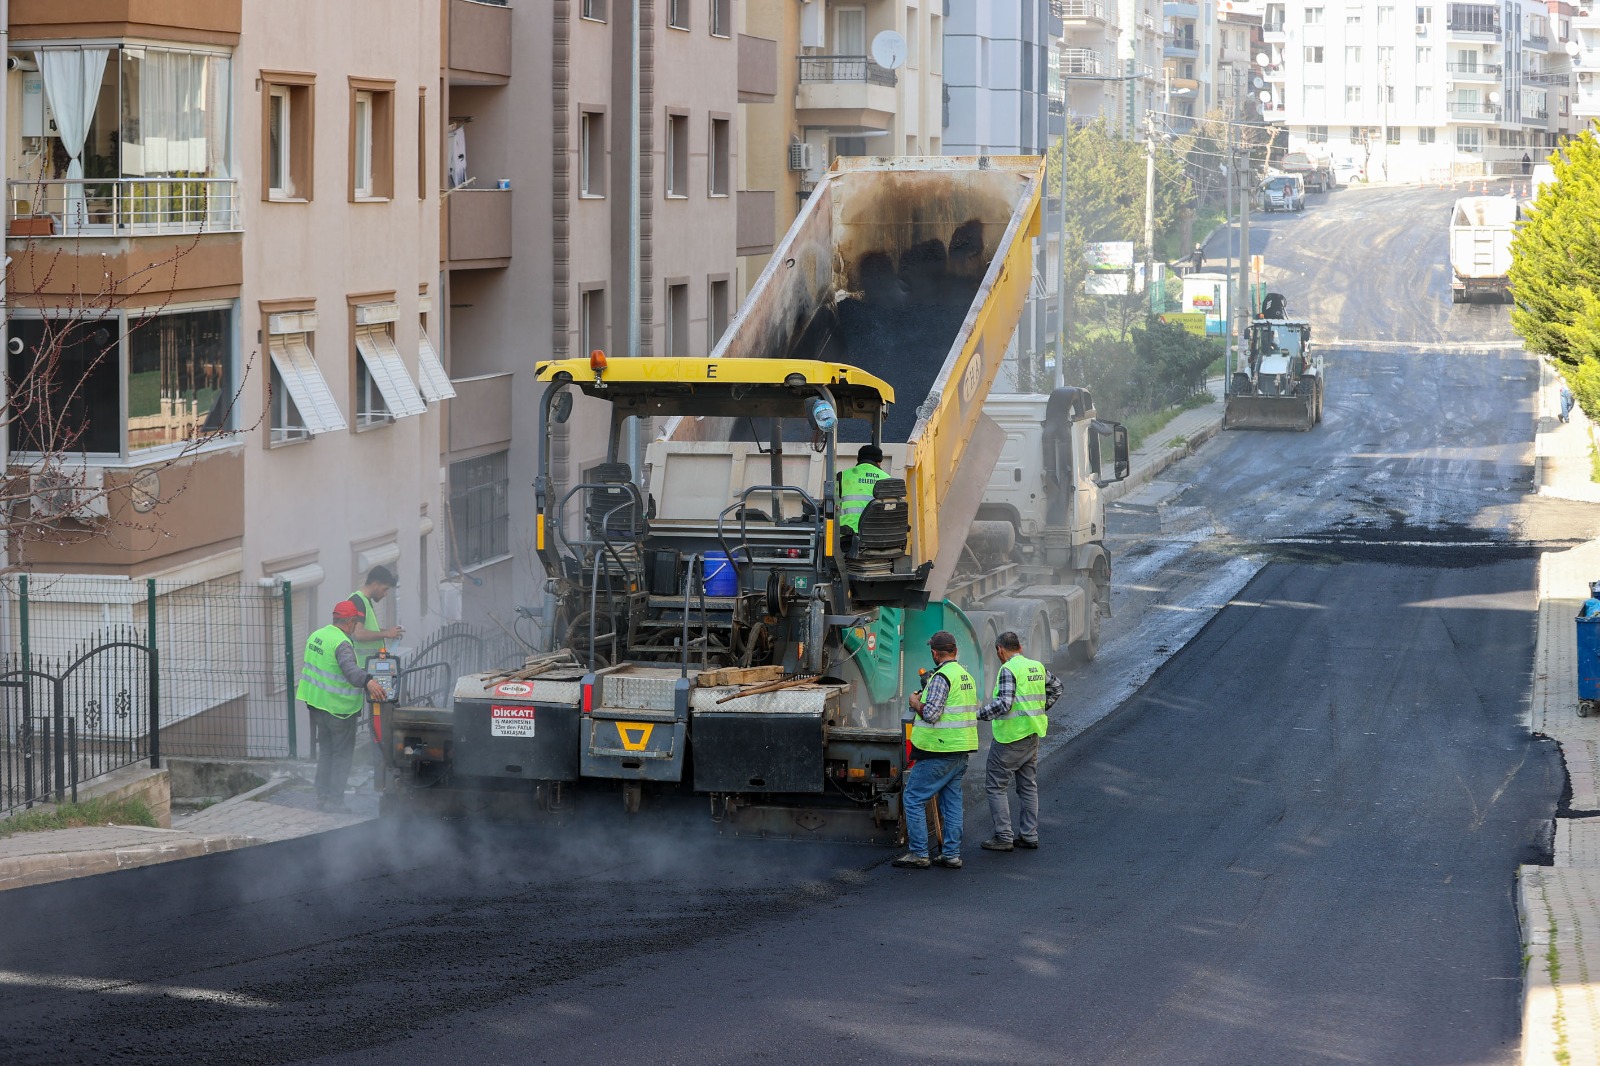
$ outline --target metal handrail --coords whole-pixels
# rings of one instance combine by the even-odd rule
[[[778,485],[750,486],[742,492],[738,499],[720,512],[717,521],[717,538],[740,580],[741,589],[744,581],[735,556],[735,550],[742,550],[749,556],[747,516],[747,497],[754,492],[791,493],[800,496],[805,503],[811,506],[814,519],[811,525],[814,559],[820,553],[821,547],[818,541],[823,524],[822,509],[805,490],[796,486]],[[740,542],[736,549],[729,546],[724,535],[724,521],[728,514],[735,510],[740,510]]]
[[[1067,48],[1060,51],[1060,71],[1066,75],[1096,75],[1104,73],[1104,60],[1101,54],[1093,49],[1081,48]]]
[[[241,231],[237,178],[155,177],[14,180],[7,182],[10,203],[9,218],[14,221],[30,219],[49,223],[50,232],[32,236],[110,236]]]
[[[692,582],[695,576],[699,577],[699,601],[701,612],[702,635],[701,640],[701,665],[703,670],[709,663],[709,626],[703,569],[703,556],[696,552],[690,559],[684,587],[684,600],[681,645],[682,658],[680,676],[686,679],[688,666],[688,625]]]
[[[867,55],[817,55],[797,57],[799,82],[839,83],[844,82],[862,82],[893,87],[897,84],[897,76],[894,71],[879,65]]]

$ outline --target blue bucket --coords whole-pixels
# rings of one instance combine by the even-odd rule
[[[707,596],[736,596],[738,591],[738,577],[726,554],[722,552],[706,552],[702,560],[704,591]]]

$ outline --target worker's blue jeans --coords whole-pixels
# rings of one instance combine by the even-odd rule
[[[919,758],[908,775],[903,794],[909,851],[926,858],[929,854],[928,830],[925,803],[936,795],[943,831],[943,855],[948,858],[960,858],[963,821],[962,788],[968,760],[966,752],[952,755],[932,758]]]

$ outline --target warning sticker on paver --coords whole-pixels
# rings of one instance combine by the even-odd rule
[[[524,706],[491,705],[491,735],[510,737],[533,737],[535,733],[535,720],[536,708]]]
[[[509,681],[496,686],[493,690],[495,694],[507,697],[521,697],[530,695],[533,691],[533,687],[526,683]]]

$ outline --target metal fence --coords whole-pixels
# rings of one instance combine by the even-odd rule
[[[68,795],[79,782],[148,759],[155,765],[163,755],[232,758],[295,758],[310,752],[310,731],[295,693],[305,639],[323,620],[306,618],[310,597],[288,585],[242,585],[234,578],[190,584],[116,578],[11,576],[0,578],[0,811]],[[510,632],[455,623],[443,627],[403,658],[409,699],[446,705],[458,675],[519,664],[527,648]]]

